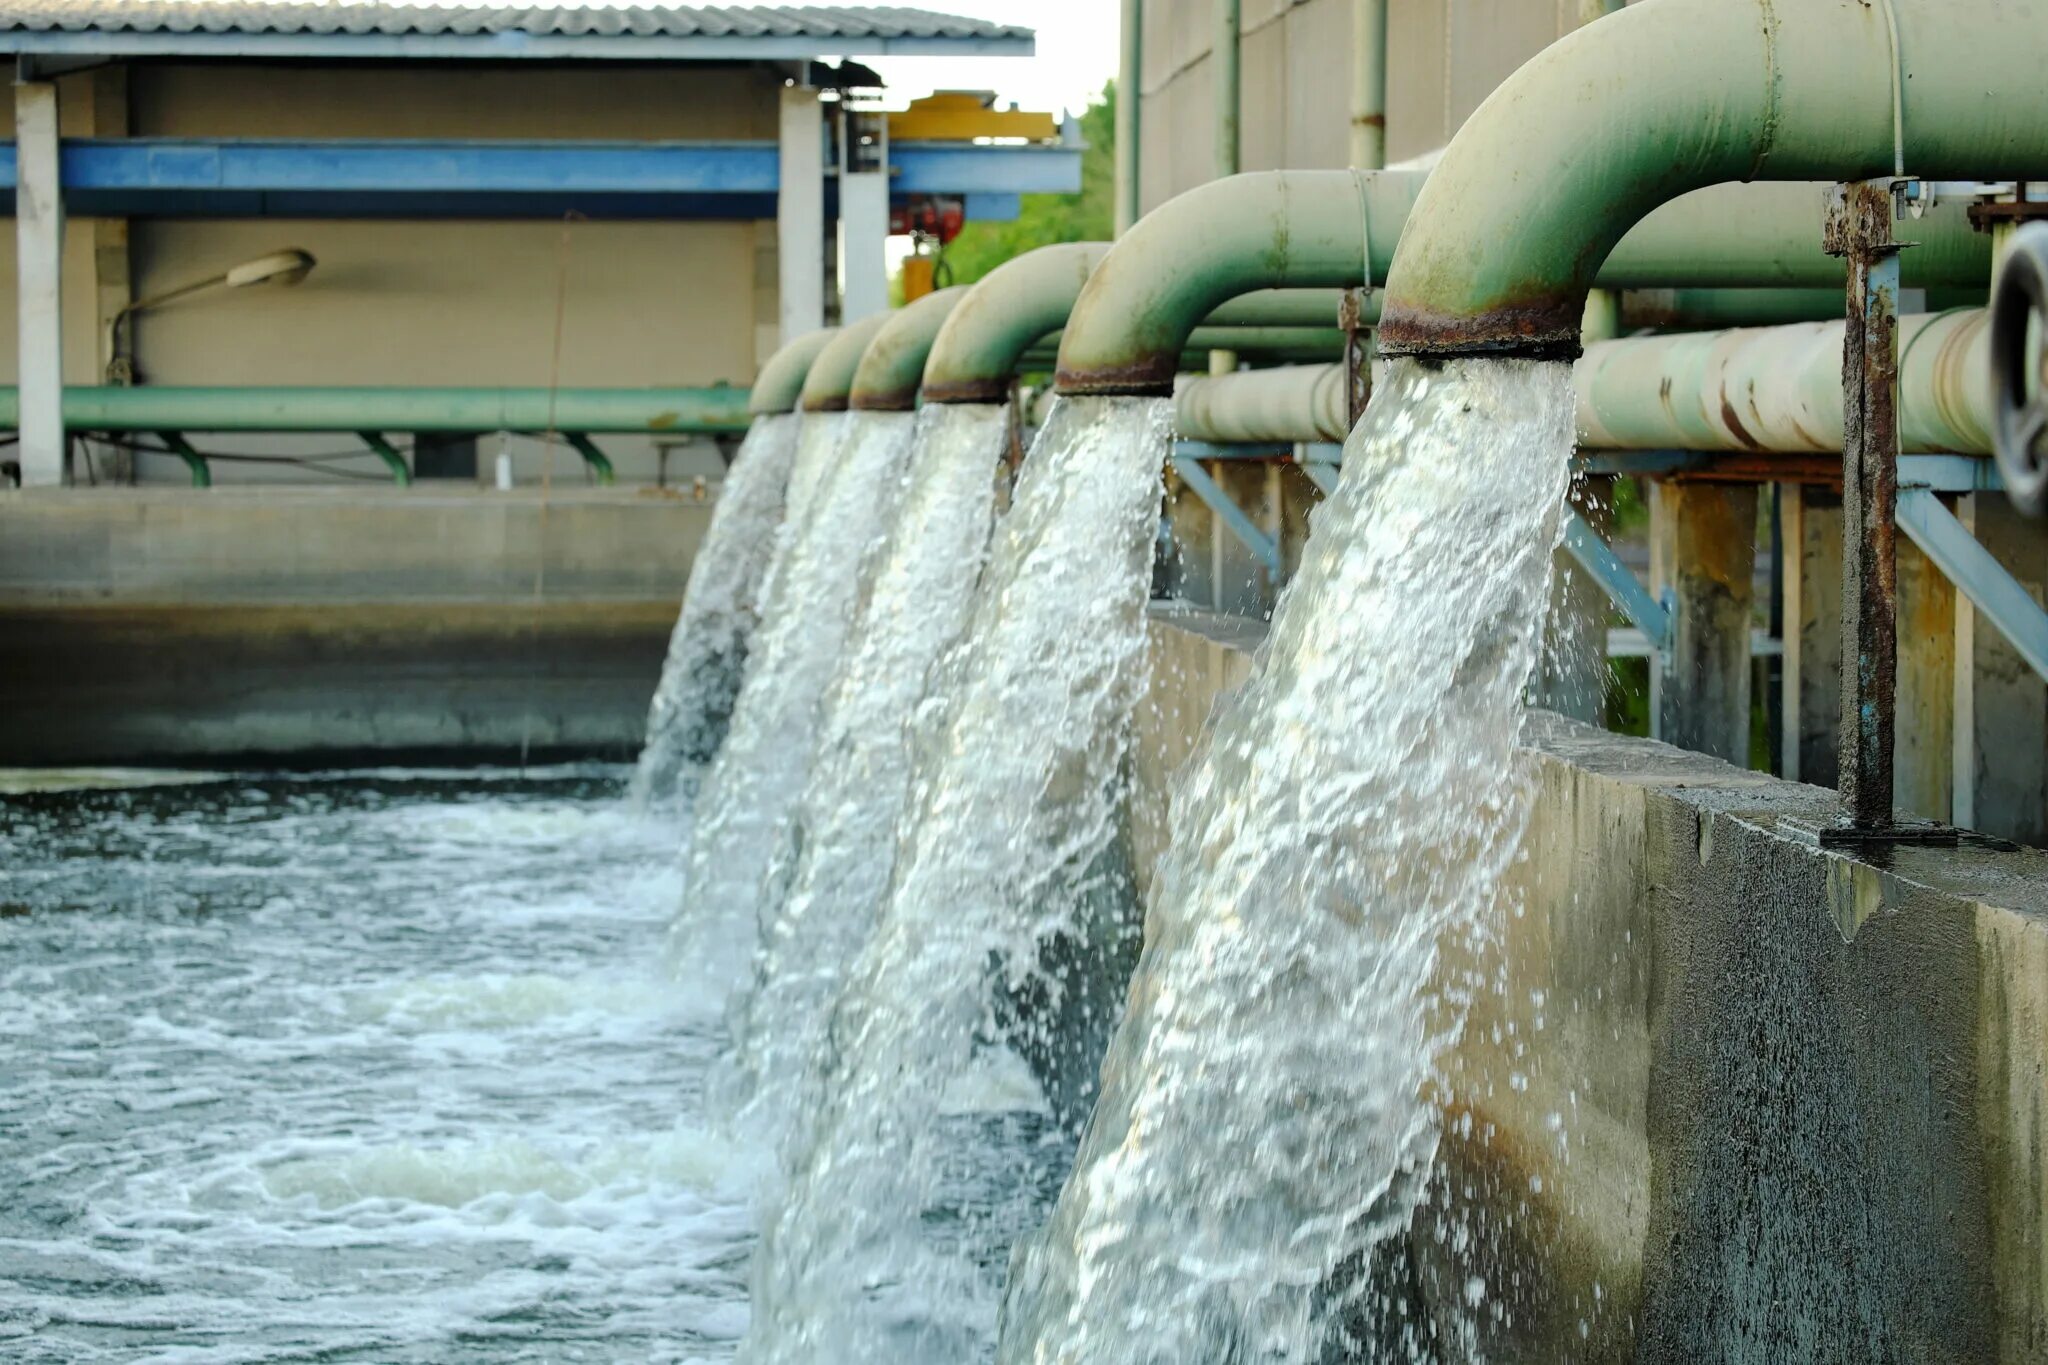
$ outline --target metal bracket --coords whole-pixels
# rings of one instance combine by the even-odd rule
[[[191,446],[181,433],[174,431],[158,431],[158,436],[165,444],[171,453],[177,454],[187,465],[193,487],[206,488],[212,485],[209,465],[206,457]]]
[[[563,439],[581,456],[592,475],[594,482],[600,485],[609,486],[615,484],[615,471],[608,458],[587,433],[579,432],[564,432]]]
[[[1347,411],[1350,427],[1355,428],[1364,415],[1372,394],[1372,349],[1375,332],[1370,309],[1372,290],[1367,287],[1345,290],[1340,301],[1339,324],[1345,335],[1344,363],[1347,380]]]
[[[363,431],[357,433],[359,439],[382,459],[392,476],[394,484],[404,488],[412,483],[412,475],[402,456],[380,432]]]
[[[1217,517],[1262,565],[1276,586],[1285,580],[1284,565],[1277,542],[1261,530],[1194,457],[1175,453],[1173,465],[1182,482],[1203,501]]]
[[[1647,639],[1653,651],[1661,655],[1670,647],[1671,611],[1669,604],[1656,598],[1577,511],[1569,511],[1563,540],[1565,549]]]

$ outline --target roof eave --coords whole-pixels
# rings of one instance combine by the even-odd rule
[[[0,54],[109,58],[168,57],[270,59],[422,59],[604,61],[775,61],[846,56],[1035,56],[1034,36],[764,36],[578,35],[513,32],[463,34],[130,32],[0,30]]]

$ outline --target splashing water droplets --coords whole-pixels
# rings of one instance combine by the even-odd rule
[[[1402,361],[1349,443],[1342,488],[1325,507],[1248,685],[1221,708],[1209,748],[1175,793],[1173,843],[1160,868],[1148,943],[1102,1074],[1102,1093],[1051,1225],[1015,1258],[998,1359],[1016,1364],[1129,1365],[1206,1360],[1319,1361],[1332,1338],[1399,1344],[1401,1330],[1366,1282],[1376,1251],[1405,1229],[1421,1197],[1440,1122],[1431,1062],[1461,1013],[1454,991],[1432,989],[1439,940],[1483,920],[1518,841],[1528,807],[1514,755],[1526,687],[1537,660],[1573,434],[1568,367],[1534,361],[1455,361],[1436,369]]]

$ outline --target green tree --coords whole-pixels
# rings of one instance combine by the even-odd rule
[[[1115,86],[1112,80],[1079,119],[1085,146],[1082,161],[1082,188],[1078,194],[1025,194],[1018,219],[1007,222],[970,222],[944,252],[945,271],[941,283],[973,284],[1002,263],[1040,246],[1069,241],[1110,240],[1114,221]]]

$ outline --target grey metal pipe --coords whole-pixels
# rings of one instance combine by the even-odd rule
[[[847,409],[854,379],[868,346],[891,317],[885,313],[871,316],[840,328],[821,350],[811,366],[801,390],[799,404],[803,412],[843,411]]]
[[[1740,453],[1840,453],[1843,441],[1842,343],[1845,323],[1837,321],[1614,340],[1590,345],[1574,367],[1579,443],[1590,450],[1671,449]],[[1985,455],[1992,452],[1993,388],[1987,315],[1982,309],[1900,318],[1900,436],[1905,451]],[[1272,369],[1212,378],[1184,378],[1176,390],[1176,429],[1183,437],[1229,444],[1344,439],[1346,432],[1343,367],[1324,365]]]
[[[1353,0],[1353,80],[1350,137],[1350,167],[1369,171],[1385,166],[1387,0]]]
[[[1843,321],[1614,340],[1589,346],[1574,369],[1580,443],[1588,448],[1839,454],[1843,446]],[[1899,429],[1904,451],[1990,455],[1993,402],[1988,316],[1982,309],[1899,318]]]
[[[761,368],[751,392],[750,411],[756,416],[790,412],[796,410],[805,378],[818,355],[837,332],[838,328],[823,328],[798,336],[778,349]]]
[[[1214,377],[1182,377],[1175,390],[1175,432],[1184,438],[1227,444],[1255,444],[1304,441],[1344,441],[1349,431],[1349,393],[1342,363],[1252,370]]]
[[[1122,0],[1120,23],[1120,62],[1116,93],[1116,133],[1114,183],[1115,208],[1114,223],[1116,235],[1122,237],[1141,217],[1141,165],[1143,38],[1143,0]]]
[[[1909,171],[1927,179],[2048,177],[2048,81],[2041,80],[2041,17],[2038,6],[2001,0],[1888,0],[1874,4],[1769,0],[1641,0],[1554,43],[1503,83],[1458,133],[1423,189],[1387,287],[1381,342],[1387,353],[1576,355],[1584,297],[1618,243],[1656,207],[1702,186],[1747,179],[1854,181]],[[1740,234],[1748,225],[1729,217],[1719,227]],[[1640,283],[1736,283],[1690,278]]]
[[[1241,76],[1241,0],[1214,0],[1216,7],[1216,24],[1211,54],[1215,105],[1214,175],[1219,178],[1235,175],[1240,172]]]
[[[883,411],[911,411],[916,407],[919,389],[929,354],[943,323],[970,291],[968,286],[955,286],[925,295],[889,315],[861,357],[849,394],[849,406],[854,410]]]

